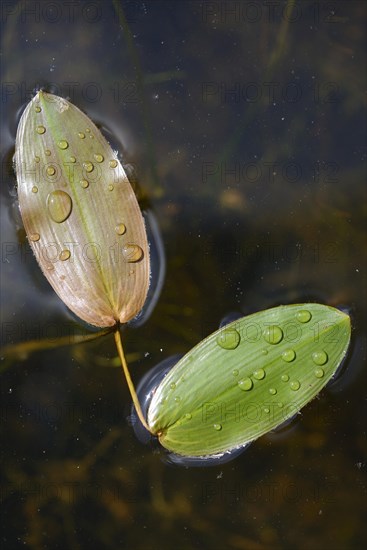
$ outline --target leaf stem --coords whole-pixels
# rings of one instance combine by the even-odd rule
[[[122,344],[119,328],[116,328],[114,335],[116,345],[118,353],[121,363],[131,396],[138,416],[140,421],[146,430],[148,430],[151,434],[151,431],[146,421],[142,411],[134,385],[131,378],[130,374],[125,357]]]

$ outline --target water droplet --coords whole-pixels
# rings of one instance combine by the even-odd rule
[[[116,233],[119,235],[123,235],[126,231],[126,227],[123,223],[119,223],[115,228]]]
[[[42,110],[40,106],[36,106],[35,108],[35,112],[39,113],[40,111],[41,113],[41,109]]]
[[[73,156],[71,156],[69,160],[70,160],[71,163],[75,163],[76,162],[76,158]]]
[[[94,167],[92,163],[93,162],[87,161],[83,163],[83,166],[85,170],[89,173],[93,171]]]
[[[214,424],[213,427],[216,431],[218,431],[222,430],[222,425],[220,424]]]
[[[40,157],[39,156],[35,156],[34,159],[36,163],[39,163],[40,161]]]
[[[134,263],[140,261],[143,257],[144,253],[141,247],[135,244],[127,244],[127,245],[123,247],[122,251],[124,258],[128,261],[126,262]]]
[[[38,187],[37,186],[33,186],[32,189],[32,193],[38,193]]]
[[[100,163],[104,161],[104,158],[102,154],[94,154],[94,157],[97,162]]]
[[[50,263],[46,265],[46,269],[49,271],[53,271],[54,269],[54,265]]]
[[[232,374],[235,378],[236,377],[239,375],[239,371],[238,369],[234,369],[232,372]]]
[[[69,145],[67,141],[65,140],[60,140],[58,143],[59,148],[63,150],[67,149]]]
[[[175,383],[171,383],[170,386],[170,387],[172,390],[176,389],[176,384]]]
[[[321,368],[317,368],[316,370],[315,368],[314,375],[318,378],[322,378],[324,375],[324,370]]]
[[[248,391],[252,389],[253,385],[251,378],[247,378],[240,380],[238,383],[239,388],[244,391]]]
[[[283,333],[281,329],[281,328],[276,325],[272,325],[268,327],[264,331],[263,335],[265,340],[270,344],[277,344],[281,341],[283,337]]]
[[[270,388],[269,391],[270,394],[273,395],[277,394],[277,390],[274,388]]]
[[[218,344],[224,349],[231,350],[237,348],[240,342],[240,335],[236,329],[232,328],[223,329],[217,337],[216,340]]]
[[[71,255],[70,250],[66,249],[60,253],[59,258],[61,261],[65,261],[69,259]]]
[[[113,191],[114,189],[114,187],[111,183],[110,185],[109,183],[108,188],[109,191]]]
[[[59,190],[50,193],[47,198],[47,205],[49,213],[51,217],[55,222],[60,223],[66,220],[69,216],[71,212],[72,208],[72,199],[66,192]]]
[[[80,179],[80,183],[83,188],[88,188],[89,184],[89,183],[86,179],[82,179],[81,181]]]
[[[29,240],[34,241],[32,242],[36,242],[40,240],[40,236],[39,233],[34,233],[29,235]]]
[[[181,401],[181,397],[180,396],[176,396],[174,399],[175,402],[178,403]]]
[[[48,148],[47,150],[46,148],[45,153],[46,156],[50,156],[51,154],[51,152]]]
[[[49,176],[50,176],[54,175],[56,171],[54,167],[52,166],[48,166],[50,167],[47,167],[46,171]]]
[[[283,403],[282,402],[278,402],[278,407],[281,408],[283,407]]]
[[[184,416],[185,419],[190,420],[192,418],[192,414],[190,413],[186,413]]]
[[[264,379],[266,375],[265,370],[260,368],[255,371],[254,371],[253,375],[255,379],[260,380]]]
[[[78,132],[78,136],[80,139],[84,139],[85,138],[85,134],[82,132]]]
[[[85,131],[88,133],[90,133],[90,129],[88,128],[87,127]]]
[[[38,134],[44,134],[46,132],[46,128],[44,126],[40,125],[41,126],[37,126],[36,130]]]
[[[285,374],[284,373],[281,377],[281,380],[284,382],[288,382],[289,380],[289,375]]]
[[[118,163],[116,159],[113,159],[109,161],[109,164],[110,168],[116,168],[118,164]]]
[[[296,319],[301,323],[306,323],[310,321],[312,317],[311,313],[307,310],[299,310],[296,315]]]
[[[321,350],[321,351],[314,352],[312,355],[312,359],[315,364],[320,366],[325,364],[328,360],[328,356],[326,352]]]
[[[297,380],[295,380],[290,382],[290,386],[291,390],[296,391],[300,388],[300,382]]]
[[[264,349],[263,348],[261,352],[263,355],[267,355],[268,354],[268,350]]]
[[[270,409],[268,407],[264,407],[263,409],[264,413],[269,414],[270,413]]]
[[[291,362],[295,359],[296,355],[295,351],[292,349],[288,349],[284,351],[281,356],[282,358],[285,362]]]

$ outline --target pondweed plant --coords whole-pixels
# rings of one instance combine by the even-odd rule
[[[346,354],[350,339],[350,320],[348,314],[321,304],[301,304],[280,306],[239,319],[221,328],[202,341],[159,378],[149,379],[143,389],[144,407],[143,411],[126,363],[119,328],[138,315],[146,300],[150,277],[149,247],[143,218],[133,189],[117,155],[90,119],[70,102],[60,97],[40,91],[26,107],[19,124],[16,140],[15,162],[20,210],[29,242],[44,274],[63,302],[80,318],[91,325],[112,330],[118,353],[139,420],[148,432],[158,437],[161,444],[171,452],[184,457],[222,458],[283,423],[317,395],[333,376]]]

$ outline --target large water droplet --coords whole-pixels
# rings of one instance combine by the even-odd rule
[[[238,383],[239,388],[244,391],[248,391],[252,389],[253,385],[251,378],[247,378],[240,380]]]
[[[321,351],[314,352],[312,355],[312,359],[315,364],[320,366],[325,364],[328,360],[328,356],[326,352],[321,350]]]
[[[47,205],[49,213],[54,222],[61,223],[66,220],[69,216],[71,212],[72,208],[72,199],[66,192],[59,190],[49,193],[47,200]]]
[[[315,377],[319,378],[323,378],[324,374],[324,370],[322,368],[318,368],[316,369],[315,369],[314,373]]]
[[[140,261],[143,257],[144,253],[141,247],[135,244],[127,244],[127,245],[123,247],[122,252],[125,259],[130,263],[134,263]]]
[[[260,380],[264,379],[266,375],[265,370],[261,368],[254,371],[253,375],[255,379]]]
[[[93,162],[87,161],[83,163],[83,166],[86,171],[87,172],[89,173],[93,171],[94,167],[92,163]]]
[[[60,253],[59,258],[61,261],[65,261],[69,259],[71,255],[70,250],[66,249]]]
[[[296,391],[300,388],[300,382],[297,380],[295,380],[290,382],[290,386],[291,390]]]
[[[281,328],[276,325],[271,325],[265,329],[263,335],[265,340],[270,344],[277,344],[281,341],[283,337],[283,333]]]
[[[53,176],[54,175],[56,171],[54,167],[52,166],[48,166],[46,170],[46,171],[49,176]]]
[[[307,310],[299,310],[296,315],[296,319],[301,323],[306,323],[310,321],[312,317],[311,313]]]
[[[41,126],[37,126],[36,131],[39,134],[44,134],[46,132],[46,128],[44,126],[40,125]]]
[[[237,348],[240,342],[240,335],[236,329],[232,328],[222,330],[216,339],[217,343],[224,349],[231,350]]]
[[[59,148],[63,150],[67,149],[69,145],[67,141],[65,140],[60,140],[58,143]]]
[[[288,349],[284,351],[281,356],[282,358],[285,362],[291,362],[295,359],[296,355],[295,351],[292,349]]]

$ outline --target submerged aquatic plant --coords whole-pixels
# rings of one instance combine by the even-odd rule
[[[150,275],[149,249],[143,217],[128,178],[116,155],[93,122],[76,107],[63,98],[40,91],[27,106],[20,121],[16,139],[15,161],[20,209],[27,236],[41,269],[54,289],[67,306],[83,320],[94,326],[113,329],[117,349],[138,417],[148,432],[157,436],[164,447],[180,456],[197,457],[219,456],[239,448],[282,423],[315,397],[335,373],[346,353],[350,338],[350,321],[348,315],[336,309],[317,304],[307,304],[282,306],[248,316],[222,327],[191,350],[159,381],[149,388],[149,399],[143,411],[132,381],[125,358],[119,328],[138,314],[146,302]],[[252,406],[259,411],[255,419],[248,411]]]

